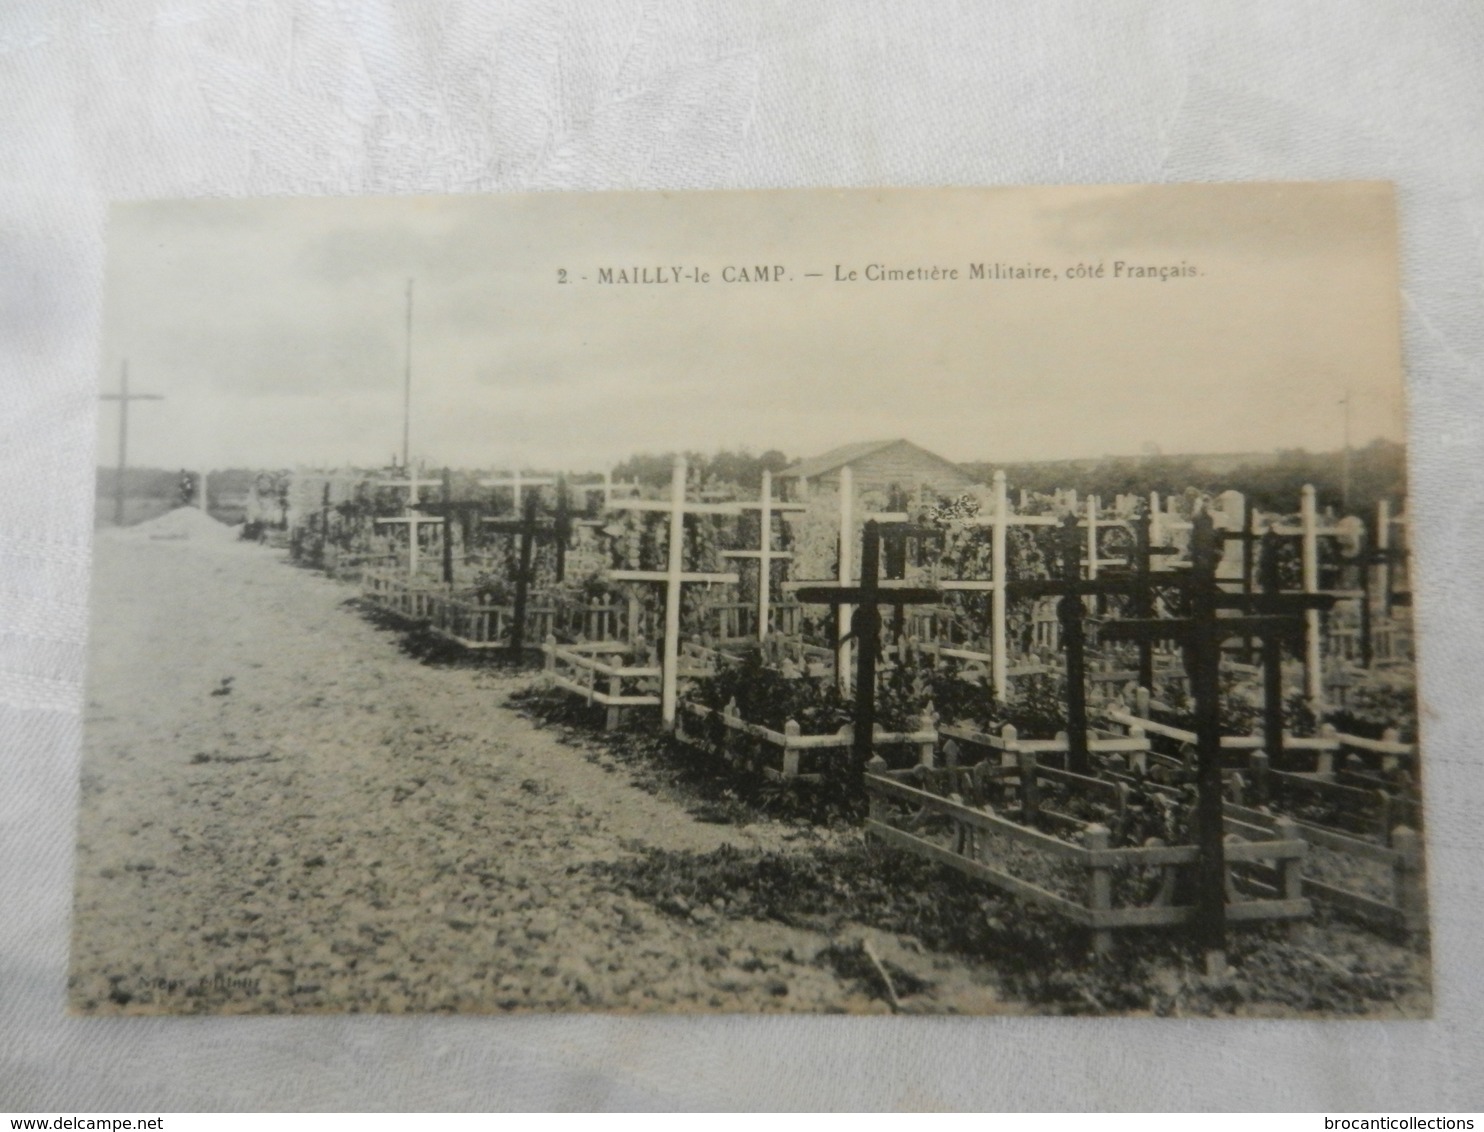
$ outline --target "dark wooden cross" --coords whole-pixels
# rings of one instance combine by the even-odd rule
[[[884,605],[900,607],[910,604],[938,603],[943,595],[937,588],[882,585],[880,577],[882,536],[880,524],[871,519],[865,523],[862,546],[861,579],[858,585],[831,583],[803,586],[796,591],[797,601],[810,604],[827,604],[837,609],[843,606],[853,606],[848,638],[856,641],[856,675],[854,700],[852,757],[854,768],[861,771],[872,756],[875,719],[876,668],[880,653],[882,621],[880,609]]]
[[[122,362],[119,393],[103,393],[99,399],[106,401],[118,401],[120,406],[119,417],[118,455],[117,477],[115,487],[115,526],[122,526],[124,522],[126,493],[125,488],[125,474],[127,462],[128,409],[131,401],[141,400],[159,401],[164,399],[163,395],[138,393],[130,393],[128,383],[128,361]]]
[[[1105,574],[1096,578],[1085,579],[1081,576],[1083,545],[1076,514],[1069,514],[1063,519],[1060,532],[1061,574],[1060,579],[1030,580],[1006,583],[1006,592],[1010,598],[1057,596],[1062,646],[1065,655],[1068,751],[1067,770],[1084,775],[1090,773],[1086,692],[1086,606],[1083,599],[1090,596],[1150,593],[1150,586],[1127,574]]]
[[[556,485],[556,499],[552,530],[555,548],[555,580],[560,583],[565,579],[566,552],[570,547],[574,526],[569,488],[564,474],[558,474]]]
[[[946,533],[939,527],[903,521],[899,522],[882,522],[878,524],[884,559],[884,578],[890,581],[905,580],[907,564],[907,553],[910,540],[942,540]],[[896,602],[893,606],[893,618],[891,636],[893,642],[900,641],[905,634],[905,604]]]
[[[518,564],[514,580],[515,592],[510,652],[518,657],[523,651],[525,642],[526,612],[530,584],[533,580],[532,565],[535,541],[539,539],[555,539],[558,557],[558,581],[564,564],[564,555],[571,528],[570,514],[564,504],[566,493],[560,490],[558,497],[558,510],[555,522],[538,517],[539,497],[534,493],[525,494],[523,502],[523,513],[519,519],[486,518],[482,521],[485,528],[496,533],[518,535]]]
[[[933,532],[932,528],[915,528],[908,520],[898,522],[884,521],[881,527],[884,573],[887,580],[899,580],[905,578],[907,563],[909,539]],[[888,493],[887,512],[909,515],[909,500],[906,492],[893,484]]]
[[[319,566],[322,570],[328,565],[330,544],[331,483],[327,478],[322,488],[320,514],[320,529]]]
[[[1281,769],[1284,743],[1284,717],[1282,663],[1282,639],[1275,634],[1263,639],[1261,659],[1264,676],[1264,738],[1270,763],[1276,769]],[[1270,530],[1263,538],[1260,557],[1260,581],[1265,595],[1276,595],[1281,589],[1279,558],[1280,536]]]
[[[1178,551],[1173,547],[1153,546],[1152,535],[1154,516],[1147,504],[1142,504],[1132,523],[1135,545],[1131,565],[1121,570],[1115,566],[1109,571],[1116,578],[1124,571],[1130,574],[1133,585],[1130,594],[1131,615],[1136,618],[1150,618],[1155,616],[1158,593],[1155,580],[1154,561],[1156,557],[1177,555]],[[1138,685],[1152,692],[1154,683],[1154,641],[1142,638],[1138,644]]]
[[[441,497],[439,501],[420,504],[421,510],[444,519],[442,530],[442,573],[444,582],[451,585],[454,580],[452,525],[453,519],[458,519],[466,551],[472,543],[472,529],[474,522],[487,505],[483,500],[456,501],[452,499],[451,469],[444,467],[441,479]]]
[[[1224,591],[1215,576],[1222,541],[1208,513],[1201,512],[1192,523],[1191,568],[1182,578],[1188,614],[1180,617],[1142,618],[1108,622],[1099,629],[1101,638],[1111,640],[1173,640],[1183,646],[1194,706],[1197,755],[1197,885],[1198,889],[1196,931],[1211,971],[1224,969],[1226,930],[1226,893],[1219,677],[1223,642],[1234,637],[1262,639],[1266,656],[1280,652],[1283,640],[1304,640],[1304,611],[1333,605],[1331,595],[1265,593],[1248,595]],[[1281,666],[1271,665],[1281,682]],[[1265,545],[1276,548],[1276,534]],[[1276,554],[1268,556],[1276,572]],[[1224,611],[1235,611],[1237,616],[1221,616]],[[1281,737],[1281,715],[1276,725]]]
[[[1260,594],[1245,595],[1243,609],[1252,613],[1292,616],[1296,620],[1298,638],[1302,643],[1304,628],[1300,615],[1308,609],[1327,611],[1339,600],[1333,595],[1282,591],[1279,552],[1282,536],[1270,530],[1262,537],[1259,561],[1259,574],[1262,590]],[[1283,645],[1293,640],[1294,630],[1286,624],[1284,631],[1260,635],[1262,665],[1264,677],[1264,698],[1263,724],[1266,753],[1275,768],[1282,768],[1284,744],[1284,688],[1282,676]]]
[[[523,476],[520,470],[517,466],[510,477],[484,480],[479,481],[480,487],[499,488],[510,488],[512,492],[512,509],[517,514],[523,513],[523,487],[539,487],[543,485],[550,485],[555,482],[552,478],[537,476],[533,477]]]
[[[592,521],[575,520],[571,502],[571,494],[565,474],[559,474],[553,479],[526,479],[517,481],[526,485],[537,484],[554,485],[556,498],[552,519],[541,521],[542,525],[537,528],[536,538],[552,538],[555,552],[554,575],[557,582],[565,581],[566,555],[571,546],[574,529],[580,521],[588,525],[597,525]],[[524,515],[533,496],[522,496],[526,501],[526,508],[516,508],[519,514]],[[489,519],[484,522],[488,526],[499,523],[500,519]],[[505,522],[525,522],[524,518],[518,520],[505,520]]]
[[[1265,536],[1258,533],[1258,514],[1250,499],[1244,498],[1244,519],[1241,531],[1217,531],[1217,537],[1225,542],[1238,541],[1242,544],[1241,594],[1250,600],[1254,594],[1260,571],[1259,566],[1260,550]],[[1242,656],[1244,662],[1251,663],[1254,647],[1253,638],[1247,637],[1243,639]]]

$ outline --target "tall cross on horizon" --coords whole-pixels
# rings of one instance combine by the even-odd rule
[[[126,358],[121,365],[120,388],[118,393],[105,393],[100,395],[100,399],[106,401],[118,401],[120,405],[119,416],[118,462],[115,489],[115,526],[122,526],[124,522],[125,500],[125,486],[124,481],[127,458],[128,408],[130,400],[164,400],[164,395],[140,393],[130,394],[128,386],[128,363]]]

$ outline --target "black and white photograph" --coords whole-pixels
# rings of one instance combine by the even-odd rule
[[[1392,1020],[1432,1016],[1423,742],[1419,733],[1396,194],[1381,180],[969,189],[787,190],[141,201],[112,204],[107,227],[91,602],[67,1000],[82,1015],[605,1012],[1044,1015]]]

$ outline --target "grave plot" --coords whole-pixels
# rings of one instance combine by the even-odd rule
[[[652,591],[657,587],[663,604],[656,652],[642,634],[634,633],[626,641],[590,640],[563,647],[552,639],[545,644],[547,680],[606,708],[609,726],[616,726],[624,708],[659,706],[662,727],[673,729],[682,673],[681,620],[694,622],[701,605],[686,590],[738,582],[737,574],[719,570],[720,544],[710,516],[739,514],[737,504],[688,501],[686,460],[675,458],[668,500],[632,498],[612,501],[610,511],[623,519],[603,528],[610,541],[611,566],[603,572],[603,579],[627,591],[634,618],[654,601]],[[697,521],[687,526],[687,516]]]
[[[1393,739],[1375,740],[1343,734],[1327,723],[1315,735],[1297,736],[1286,732],[1281,748],[1289,757],[1306,760],[1311,770],[1273,770],[1264,734],[1226,734],[1221,737],[1227,818],[1266,829],[1280,818],[1290,821],[1311,850],[1304,863],[1304,895],[1379,927],[1413,934],[1426,928],[1426,905],[1419,834],[1422,824],[1421,800],[1405,767],[1414,765],[1415,747]],[[1110,722],[1152,742],[1151,764],[1161,769],[1167,782],[1190,777],[1195,733],[1160,721],[1162,706],[1140,691],[1133,709],[1115,705],[1105,713]]]
[[[881,607],[897,609],[938,600],[940,591],[881,580],[881,554],[884,528],[876,518],[867,518],[862,536],[859,584],[853,583],[850,561],[854,547],[853,494],[848,468],[842,472],[840,540],[837,549],[840,580],[832,583],[801,583],[795,591],[799,604],[828,606],[835,611],[834,672],[821,676],[764,666],[760,649],[745,664],[729,666],[695,688],[685,711],[708,726],[698,737],[731,759],[786,779],[860,770],[879,748],[908,747],[931,764],[936,736],[924,684],[903,667],[877,677],[884,629]],[[856,661],[853,675],[841,666],[852,647]]]
[[[1224,686],[1221,712],[1226,772],[1233,778],[1228,788],[1246,802],[1273,804],[1289,793],[1298,799],[1331,797],[1336,820],[1360,833],[1373,824],[1384,830],[1399,821],[1420,822],[1416,745],[1401,740],[1396,729],[1389,729],[1378,739],[1341,732],[1332,723],[1312,724],[1312,716],[1296,730],[1284,726],[1280,741],[1269,742],[1260,709],[1251,704],[1239,688]],[[1180,767],[1194,741],[1190,712],[1151,699],[1143,689],[1137,689],[1132,706],[1121,698],[1105,708],[1102,717],[1119,729],[1136,729],[1150,740],[1159,764]],[[1274,751],[1281,753],[1281,761],[1275,766]]]
[[[303,471],[292,474],[282,486],[283,512],[290,560],[299,565],[320,569],[333,578],[357,582],[364,567],[393,566],[398,562],[395,544],[388,532],[375,526],[375,519],[399,513],[404,503],[398,491],[380,486],[378,481],[396,475],[395,470],[380,474],[351,469],[323,471]]]
[[[492,551],[477,552],[473,559],[481,568],[464,595],[451,594],[429,626],[433,633],[468,650],[500,649],[519,659],[530,642],[560,636],[566,640],[576,619],[585,631],[594,627],[613,611],[602,586],[567,586],[567,558],[577,526],[564,478],[522,477],[518,472],[508,479],[480,480],[481,488],[510,486],[516,513],[506,516],[477,514],[471,526],[481,535],[497,540]],[[552,484],[556,495],[548,514],[542,514],[541,486]],[[445,578],[451,585],[454,574],[451,543],[445,540]],[[449,512],[459,506],[449,502]]]
[[[718,674],[737,665],[749,646],[763,644],[775,664],[847,684],[849,673],[839,676],[836,617],[812,620],[827,627],[811,639],[806,608],[793,595],[786,575],[794,556],[789,521],[807,508],[775,497],[770,473],[763,474],[758,500],[736,499],[736,490],[712,489],[689,482],[683,461],[675,466],[668,500],[627,499],[613,503],[607,528],[612,561],[603,578],[622,588],[649,613],[644,641],[658,642],[652,657],[606,644],[600,649],[561,647],[547,655],[554,682],[586,695],[591,702],[620,701],[616,706],[644,706],[638,684],[658,678],[662,723],[676,720],[674,692],[667,711],[666,686],[679,690],[681,681]],[[846,531],[844,571],[847,576],[858,535],[852,493],[843,493],[840,529]],[[724,712],[725,702],[708,707],[692,697],[687,701],[694,712]],[[828,736],[797,736],[806,742],[841,744],[834,727]],[[783,737],[787,719],[763,731]],[[617,654],[618,660],[596,660],[597,652]],[[748,722],[733,720],[737,730]],[[673,685],[665,675],[673,668]]]
[[[1420,833],[1407,825],[1392,826],[1385,839],[1350,836],[1327,827],[1276,815],[1269,807],[1255,809],[1228,803],[1225,808],[1228,818],[1257,829],[1271,830],[1280,822],[1289,822],[1308,848],[1303,870],[1303,893],[1308,898],[1341,911],[1366,924],[1409,937],[1419,937],[1427,931],[1427,902],[1424,861]]]
[[[396,565],[368,567],[362,571],[362,598],[365,603],[407,623],[424,623],[431,617],[434,600],[447,595],[447,585],[433,573],[426,549],[428,527],[444,531],[445,519],[422,510],[420,497],[422,488],[436,486],[440,481],[426,477],[415,468],[403,477],[377,481],[377,487],[407,492],[401,514],[375,517],[372,522],[375,527],[389,531],[405,532],[405,546]]]
[[[520,477],[522,512],[514,517],[489,514],[500,505],[486,487],[518,481],[501,480],[464,483],[455,491],[449,469],[440,478],[388,484],[413,490],[439,485],[441,498],[431,501],[412,496],[402,514],[375,521],[407,530],[404,552],[393,563],[366,568],[362,573],[363,595],[367,603],[466,651],[496,650],[521,655],[528,646],[550,637],[563,641],[604,639],[630,611],[616,592],[593,575],[601,561],[592,529],[602,521],[575,510],[561,476],[543,495],[544,478]],[[574,567],[588,572],[574,577]]]
[[[1301,673],[1289,661],[1289,646],[1275,638],[1233,638],[1227,642],[1259,662],[1255,666],[1224,662],[1219,710],[1227,748],[1261,753],[1253,773],[1263,776],[1259,795],[1299,794],[1330,811],[1339,823],[1364,821],[1380,793],[1384,800],[1379,817],[1386,837],[1392,821],[1420,822],[1416,751],[1402,740],[1401,728],[1415,736],[1415,696],[1409,675],[1390,669],[1347,684],[1347,697],[1337,706],[1298,693],[1313,688],[1311,657],[1323,634],[1316,631],[1315,617],[1331,610],[1348,595],[1307,584],[1295,589],[1281,526],[1273,522],[1260,537],[1254,537],[1258,524],[1253,520],[1239,533],[1222,533],[1227,548],[1239,541],[1247,558],[1257,558],[1256,570],[1242,569],[1241,590],[1233,595],[1250,609],[1272,601],[1309,599],[1302,636],[1292,644],[1305,657]],[[1193,717],[1185,703],[1163,703],[1143,691],[1134,691],[1132,710],[1126,699],[1115,722],[1139,724],[1166,751],[1188,742]],[[1355,727],[1363,735],[1339,731],[1335,722]]]
[[[1262,661],[1255,673],[1224,672],[1213,689],[1222,756],[1221,765],[1228,813],[1252,826],[1269,827],[1277,814],[1292,822],[1314,851],[1305,866],[1307,894],[1381,926],[1413,931],[1426,919],[1419,912],[1421,863],[1413,849],[1421,820],[1421,798],[1416,786],[1415,750],[1393,729],[1383,729],[1381,739],[1343,734],[1330,723],[1319,723],[1314,703],[1289,696],[1284,651],[1292,645],[1311,659],[1317,635],[1314,618],[1343,595],[1319,592],[1313,583],[1296,590],[1285,585],[1279,529],[1272,525],[1257,541],[1253,522],[1242,531],[1217,536],[1227,545],[1240,540],[1249,559],[1257,544],[1259,589],[1253,589],[1251,573],[1244,568],[1241,591],[1224,600],[1253,611],[1305,603],[1303,631],[1295,635],[1259,631],[1239,638],[1243,648],[1255,648]],[[1111,722],[1148,738],[1155,748],[1151,758],[1162,760],[1176,778],[1190,770],[1190,756],[1197,739],[1197,716],[1152,699],[1144,688],[1136,690],[1132,707],[1125,702],[1106,711]]]
[[[763,649],[754,649],[693,682],[682,696],[676,738],[720,754],[740,770],[785,780],[820,781],[826,774],[848,774],[858,726],[854,700],[842,694],[831,671],[813,677],[790,664],[772,665]],[[870,728],[872,750],[890,754],[896,763],[932,763],[938,736],[926,691],[885,672],[879,680],[876,713]]]
[[[997,702],[1013,698],[1021,681],[1060,672],[1071,655],[1093,702],[1103,702],[1141,674],[1123,650],[1098,649],[1080,629],[1080,644],[1067,648],[1068,625],[1057,588],[1036,583],[1079,584],[1089,617],[1105,616],[1111,602],[1134,595],[1136,580],[1152,595],[1147,566],[1153,555],[1175,552],[1164,548],[1149,550],[1147,511],[1140,560],[1145,570],[1135,573],[1137,501],[1122,497],[1114,509],[1103,508],[1095,496],[1079,501],[1071,491],[1048,497],[1022,497],[1019,510],[1010,510],[1003,474],[997,476],[987,506],[970,495],[929,509],[923,517],[937,527],[938,540],[924,556],[930,581],[945,592],[942,604],[911,612],[907,635],[916,654],[974,684],[988,684]],[[1168,651],[1155,647],[1139,651],[1152,673],[1156,656],[1166,669],[1174,660]]]
[[[1092,927],[1099,950],[1109,942],[1101,933],[1120,926],[1191,923],[1212,970],[1224,968],[1227,919],[1284,918],[1307,915],[1310,907],[1302,897],[1299,860],[1305,850],[1286,818],[1278,842],[1253,825],[1246,839],[1227,846],[1219,712],[1219,675],[1223,640],[1240,633],[1274,640],[1299,633],[1302,611],[1325,600],[1315,595],[1265,594],[1259,600],[1227,593],[1217,582],[1218,538],[1210,516],[1203,513],[1192,524],[1191,569],[1180,579],[1185,615],[1125,619],[1104,624],[1100,630],[1108,639],[1137,641],[1174,640],[1182,646],[1195,689],[1196,721],[1194,804],[1186,818],[1193,845],[1164,847],[1168,856],[1136,858],[1146,864],[1190,865],[1194,900],[1177,913],[1166,907],[1127,909],[1123,915],[1109,915],[1109,879],[1098,870],[1114,859],[1099,855],[1108,847],[1106,826],[1082,831],[1093,837],[1092,848],[1058,847],[1052,839],[1010,833],[1004,819],[959,808],[953,799],[930,801],[931,792],[903,795],[905,787],[878,773],[867,781],[874,802],[916,802],[924,812],[948,819],[956,845],[975,844],[974,837],[996,835],[1016,843],[1021,853],[1030,845],[1089,870],[1086,904],[1077,903],[1066,893],[981,862],[953,862],[942,846],[912,835],[898,823],[876,821],[871,831],[895,844],[944,861]],[[1137,586],[1125,580],[1115,586],[1079,576],[1072,543],[1076,533],[1070,520],[1064,525],[1061,579],[1019,584],[1026,593],[1059,593],[1067,669],[1067,772],[1062,785],[1107,795],[1106,787],[1095,787],[1087,727],[1081,650],[1086,598],[1120,592],[1138,597]],[[1283,883],[1273,894],[1241,899],[1230,865],[1269,861]],[[1031,763],[1021,777],[1023,816],[1040,809],[1030,803],[1044,777]]]
[[[1131,928],[1174,927],[1196,923],[1202,911],[1189,875],[1200,862],[1202,852],[1195,844],[1171,844],[1147,830],[1167,828],[1159,807],[1151,802],[1136,820],[1126,793],[1119,795],[1104,782],[1049,770],[996,767],[957,776],[920,775],[926,782],[903,781],[915,773],[891,775],[884,762],[869,766],[865,781],[872,802],[866,835],[887,845],[939,863],[1090,930],[1094,954],[1105,954],[1113,948],[1113,932]],[[1300,919],[1311,913],[1308,902],[1299,894],[1299,868],[1307,846],[1281,818],[1268,836],[1226,846],[1222,879],[1226,918],[1240,922]],[[1267,895],[1247,881],[1246,868],[1265,864],[1282,881],[1277,895]],[[1123,819],[1118,838],[1105,822],[1084,820],[1072,812],[1089,804],[1106,806]],[[1022,801],[1000,812],[991,802],[972,803],[965,798],[993,794],[996,789],[1020,791]],[[1042,805],[1040,791],[1051,784],[1068,788],[1055,805]]]
[[[658,691],[663,675],[662,668],[653,652],[643,653],[632,643],[595,641],[560,644],[552,636],[543,645],[544,664],[543,678],[548,685],[562,689],[584,699],[588,705],[599,705],[605,710],[605,727],[612,731],[619,726],[627,709],[661,707]]]

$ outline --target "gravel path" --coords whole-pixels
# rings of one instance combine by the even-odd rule
[[[777,824],[729,828],[700,822],[499,706],[514,682],[489,670],[427,668],[396,650],[394,639],[345,605],[353,590],[283,563],[281,554],[197,530],[189,538],[153,539],[139,529],[100,536],[94,562],[94,624],[80,815],[71,989],[72,1008],[89,1013],[360,1011],[483,1011],[528,1009],[877,1011],[887,1009],[873,989],[839,978],[815,956],[837,939],[776,923],[675,916],[608,889],[582,865],[621,857],[643,845],[705,853],[722,845],[790,849],[797,833]],[[987,971],[922,953],[910,941],[854,927],[848,939],[869,938],[879,955],[935,984],[922,1008],[1003,1012]]]

